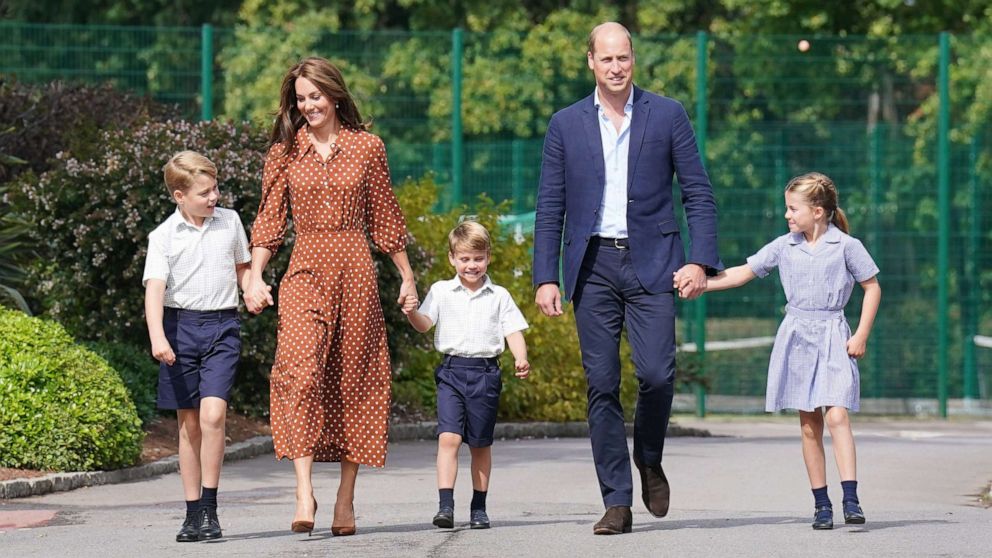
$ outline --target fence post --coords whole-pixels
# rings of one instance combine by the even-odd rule
[[[450,198],[452,207],[460,205],[462,197],[464,152],[462,122],[462,64],[464,42],[463,37],[463,29],[455,28],[452,34],[452,147],[451,157],[452,161],[451,194]]]
[[[524,142],[519,138],[514,138],[511,142],[511,185],[512,207],[514,214],[519,214],[523,212],[524,182],[523,172]]]
[[[949,350],[949,280],[950,212],[950,142],[949,138],[950,124],[949,68],[950,58],[950,34],[942,31],[939,36],[939,52],[938,89],[939,96],[937,157],[938,173],[938,250],[937,258],[938,297],[938,392],[939,412],[941,417],[947,417]]]
[[[969,156],[969,181],[970,213],[965,259],[965,279],[967,287],[967,298],[962,308],[964,327],[963,344],[963,395],[966,402],[979,398],[978,381],[974,337],[978,333],[979,283],[979,275],[977,261],[979,257],[979,244],[981,236],[980,185],[978,166],[981,149],[979,132],[972,140]]]
[[[708,55],[708,36],[706,32],[700,30],[697,34],[696,92],[697,96],[696,115],[696,132],[697,142],[700,158],[705,168],[707,149],[706,145],[708,128],[708,93],[707,88],[708,73],[707,69]],[[697,355],[700,375],[704,375],[706,371],[705,362],[706,310],[706,297],[703,295],[695,300],[695,331],[693,337],[697,347]],[[706,415],[706,393],[704,385],[700,384],[696,386],[697,410],[697,416],[702,417]]]
[[[213,115],[213,29],[210,24],[203,24],[201,27],[201,121],[208,121],[212,119]]]
[[[870,201],[869,212],[869,230],[867,239],[870,250],[877,254],[881,253],[879,229],[882,215],[880,210],[883,175],[883,151],[882,147],[883,133],[883,124],[875,123],[870,132],[870,171],[869,194]],[[872,373],[869,391],[873,398],[882,398],[882,367],[879,348],[881,344],[880,335],[883,328],[875,326],[875,330],[869,340],[869,360]]]

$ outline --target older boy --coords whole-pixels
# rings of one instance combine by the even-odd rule
[[[150,234],[143,279],[145,289],[145,310],[152,354],[160,363],[157,405],[161,409],[177,409],[180,471],[186,500],[186,517],[176,538],[178,543],[221,538],[222,532],[217,514],[217,492],[224,453],[227,403],[238,364],[241,344],[238,312],[238,286],[243,288],[249,268],[250,255],[245,231],[236,212],[215,206],[219,197],[216,166],[204,156],[189,150],[174,155],[163,169],[167,188],[178,209]]]
[[[449,261],[456,270],[456,278],[434,283],[419,309],[406,314],[416,331],[425,332],[435,325],[435,347],[445,356],[435,372],[437,390],[438,440],[437,472],[439,495],[439,510],[432,520],[435,527],[454,528],[454,504],[453,491],[457,474],[459,448],[463,440],[469,444],[471,455],[471,472],[474,491],[470,509],[470,528],[477,529],[490,527],[485,504],[492,464],[491,447],[502,383],[498,357],[504,350],[504,337],[515,359],[516,377],[527,378],[530,369],[523,332],[529,325],[505,288],[493,284],[486,273],[490,259],[491,245],[488,231],[476,222],[464,221],[449,233]],[[408,299],[410,311],[416,302]]]

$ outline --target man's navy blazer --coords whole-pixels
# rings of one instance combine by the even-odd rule
[[[703,265],[710,274],[723,269],[717,250],[717,212],[710,182],[700,159],[694,133],[686,111],[679,102],[634,87],[629,144],[626,215],[631,259],[638,280],[649,293],[673,291],[673,275],[686,261],[672,198],[673,174],[677,174],[690,237],[689,262]],[[574,292],[579,270],[599,214],[605,186],[605,168],[598,112],[592,95],[556,113],[550,121],[545,140],[535,220],[533,278],[534,285],[559,281],[559,261],[561,257],[565,293],[570,299]]]

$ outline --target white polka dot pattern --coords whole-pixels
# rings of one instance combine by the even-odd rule
[[[380,467],[385,463],[391,372],[384,320],[367,236],[382,251],[392,253],[406,248],[407,235],[406,224],[391,186],[384,144],[379,137],[367,132],[342,128],[330,157],[324,162],[312,147],[304,126],[298,131],[291,154],[282,157],[282,145],[275,145],[268,153],[263,173],[263,196],[252,232],[252,247],[259,246],[275,251],[282,244],[290,206],[297,236],[289,267],[280,284],[278,301],[279,321],[276,354],[271,376],[270,412],[276,456],[291,458],[312,455],[316,461],[349,461]]]

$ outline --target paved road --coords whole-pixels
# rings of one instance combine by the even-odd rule
[[[434,445],[428,441],[391,444],[388,468],[361,472],[357,503],[358,535],[332,538],[328,526],[338,468],[328,464],[316,468],[319,528],[311,538],[288,532],[293,509],[293,479],[290,464],[265,457],[227,464],[221,483],[221,514],[226,536],[221,541],[180,545],[172,541],[182,517],[177,474],[132,483],[90,488],[0,503],[0,556],[142,557],[176,556],[193,552],[198,556],[276,556],[421,557],[536,556],[540,557],[673,556],[992,556],[992,510],[977,506],[975,495],[992,479],[992,421],[868,421],[856,423],[860,464],[860,493],[869,523],[815,532],[809,526],[812,504],[799,451],[797,419],[773,416],[765,419],[680,419],[678,424],[708,429],[717,437],[669,439],[664,466],[673,485],[672,513],[666,519],[653,519],[636,503],[633,534],[611,537],[593,536],[590,528],[602,513],[587,439],[498,441],[494,449],[495,471],[488,505],[494,528],[486,532],[466,528],[471,488],[467,473],[458,478],[456,530],[439,530],[429,524],[435,508]],[[830,473],[831,496],[837,504],[841,494],[835,470]],[[31,528],[9,528],[17,524],[35,523]]]

